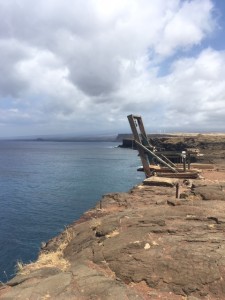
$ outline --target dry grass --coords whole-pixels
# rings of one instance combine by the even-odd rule
[[[17,261],[16,265],[16,269],[17,273],[21,273],[24,268],[25,264],[21,261]]]
[[[24,264],[20,261],[18,261],[16,267],[17,273],[22,275],[26,275],[34,271],[42,268],[53,267],[57,268],[63,271],[67,270],[70,265],[68,261],[64,257],[64,251],[69,243],[72,239],[73,238],[73,234],[72,229],[66,229],[63,233],[63,240],[60,244],[56,251],[46,252],[41,253],[36,261],[28,264]]]

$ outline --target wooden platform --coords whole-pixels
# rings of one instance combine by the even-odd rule
[[[171,170],[165,167],[163,167],[156,165],[149,165],[151,171],[157,173],[157,174],[160,173],[171,173]],[[191,169],[186,171],[187,174],[187,172],[190,173],[202,173],[201,168],[191,168]],[[180,165],[177,169],[178,172],[180,173],[184,173],[183,171],[183,167],[180,167],[183,165]],[[136,170],[140,171],[144,171],[143,167],[140,167]]]
[[[191,169],[195,169],[193,168],[200,169],[207,169],[211,170],[215,168],[216,167],[212,164],[200,163],[191,163]],[[179,168],[181,168],[184,166],[181,164],[177,164],[175,165]]]
[[[177,173],[167,172],[165,173],[161,172],[157,173],[156,171],[156,175],[159,177],[173,178],[188,179],[197,179],[199,176],[199,172],[191,172],[187,171],[185,172]]]

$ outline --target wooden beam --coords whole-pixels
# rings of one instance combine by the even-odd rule
[[[135,122],[135,117],[132,115],[127,116],[127,117],[129,121],[131,129],[132,130],[135,142],[138,143],[137,146],[142,163],[146,176],[146,177],[150,177],[152,175],[149,167],[149,163],[148,158],[145,152],[138,144],[142,145],[141,144],[141,140],[136,127]]]
[[[157,160],[165,166],[169,168],[172,172],[177,173],[179,172],[176,170],[177,169],[171,166],[162,159],[157,155],[153,152],[147,148],[138,141],[135,141],[137,145],[139,148],[143,149],[143,151],[148,153],[155,157]],[[149,166],[148,167],[149,169]]]

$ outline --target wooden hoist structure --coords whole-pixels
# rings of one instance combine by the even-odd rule
[[[153,175],[164,177],[183,178],[198,178],[199,170],[194,169],[190,169],[190,155],[195,153],[191,152],[182,151],[181,153],[175,153],[181,157],[183,163],[182,168],[173,163],[166,155],[169,152],[165,151],[159,151],[150,143],[144,127],[144,125],[141,116],[133,115],[129,115],[128,118],[129,122],[133,135],[136,146],[140,156],[145,174],[147,178]],[[186,169],[186,160],[187,156],[189,158],[188,163],[188,172]]]

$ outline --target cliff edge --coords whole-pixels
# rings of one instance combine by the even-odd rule
[[[116,193],[105,195],[95,207],[84,214],[81,219],[73,223],[60,235],[54,238],[42,247],[38,260],[28,265],[21,265],[17,276],[4,285],[0,286],[0,299],[128,299],[219,299],[224,299],[225,291],[225,159],[225,150],[221,147],[219,155],[214,156],[212,147],[207,154],[207,159],[213,163],[213,169],[202,169],[202,179],[188,180],[179,180],[180,190],[180,198],[176,199],[176,187],[177,180],[169,179],[166,183],[161,179],[161,185],[149,185],[141,184],[135,187],[127,193]]]

